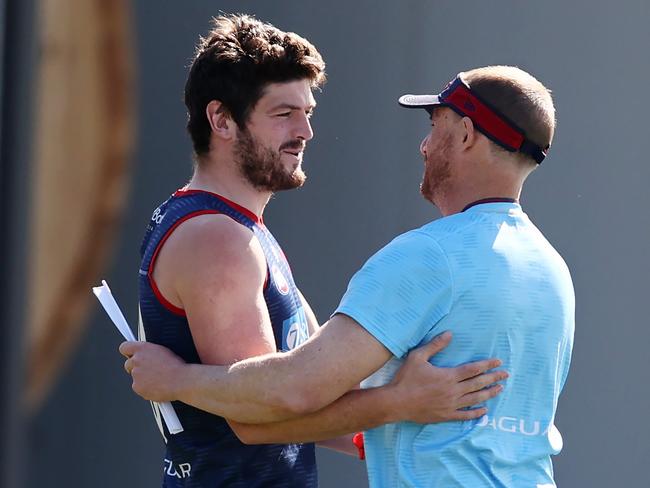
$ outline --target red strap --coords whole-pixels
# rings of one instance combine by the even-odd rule
[[[353,443],[357,448],[359,452],[359,459],[361,460],[365,460],[365,454],[364,439],[363,432],[359,432],[354,435],[352,441]]]
[[[462,112],[476,123],[493,138],[497,141],[513,150],[519,150],[524,140],[523,134],[514,128],[492,109],[487,106],[462,84],[460,84],[443,100],[448,104],[453,106]]]

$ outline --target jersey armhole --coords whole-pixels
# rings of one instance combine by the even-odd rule
[[[176,306],[166,299],[158,287],[153,277],[153,272],[158,255],[164,244],[176,228],[189,219],[202,215],[211,214],[220,214],[227,215],[217,210],[199,210],[201,211],[192,212],[184,216],[177,221],[170,227],[159,241],[155,249],[147,271],[147,278],[154,294],[157,299],[167,310],[176,315],[186,316],[185,310]]]

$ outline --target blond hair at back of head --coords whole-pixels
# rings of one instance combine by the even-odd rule
[[[555,110],[550,90],[530,74],[515,66],[488,66],[470,70],[462,73],[462,78],[476,94],[518,127],[524,131],[526,138],[544,149],[550,147],[553,137],[556,123],[555,116]],[[527,159],[533,159],[522,154]]]

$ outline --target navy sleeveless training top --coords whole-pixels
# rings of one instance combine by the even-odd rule
[[[195,216],[206,214],[224,214],[252,231],[261,245],[267,262],[267,278],[264,288],[264,296],[270,317],[278,350],[290,350],[308,339],[309,333],[306,316],[287,261],[277,242],[261,221],[250,211],[216,194],[195,190],[179,190],[155,210],[146,231],[141,248],[142,261],[139,273],[139,297],[142,338],[169,348],[188,363],[200,363],[184,311],[170,303],[160,293],[152,276],[158,251],[177,226]],[[161,420],[160,413],[154,406],[154,414],[167,445],[164,467],[164,487],[206,488],[231,487],[241,488],[268,487],[317,487],[317,479],[314,444],[264,445],[243,445],[223,418],[200,410],[181,402],[173,402],[174,408],[184,428],[183,432],[171,435]]]

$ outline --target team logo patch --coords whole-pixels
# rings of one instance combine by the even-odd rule
[[[306,341],[309,337],[309,331],[305,314],[303,308],[299,307],[295,314],[283,321],[282,344],[282,350],[287,351],[293,349]]]
[[[271,272],[272,277],[279,292],[283,295],[287,295],[289,292],[289,283],[280,269],[277,265],[273,265]]]
[[[290,324],[286,336],[286,349],[291,350],[295,348],[298,344],[300,336],[300,324],[296,322]]]

